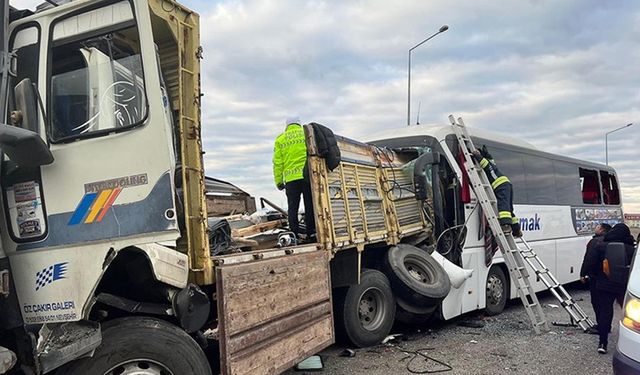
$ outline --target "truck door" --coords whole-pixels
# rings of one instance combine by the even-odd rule
[[[35,123],[33,113],[25,114],[23,122],[16,125],[37,132],[48,145],[54,160],[52,164],[27,168],[17,165],[5,157],[2,163],[3,226],[1,231],[4,247],[10,257],[24,320],[28,323],[57,322],[82,319],[110,251],[138,244],[175,240],[179,235],[174,202],[173,174],[175,163],[171,124],[167,116],[168,101],[162,89],[147,1],[110,1],[98,2],[72,2],[13,24],[10,44],[17,57],[17,76],[11,81],[10,94],[15,87],[34,84],[33,94],[41,104]],[[8,100],[15,110],[19,95]]]
[[[58,246],[68,246],[83,242],[166,234],[173,238],[177,236],[172,184],[175,161],[170,126],[166,121],[164,109],[167,101],[162,94],[149,22],[137,22],[149,18],[147,7],[134,10],[130,1],[108,2],[102,7],[86,6],[52,19],[40,55],[41,63],[39,87],[46,116],[41,123],[40,133],[49,143],[55,162],[28,176],[6,175],[8,205],[13,238],[19,250]],[[21,202],[36,197],[41,200],[34,213]]]

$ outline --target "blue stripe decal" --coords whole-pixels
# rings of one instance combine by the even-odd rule
[[[85,218],[88,213],[90,208],[98,194],[96,191],[92,193],[85,194],[85,195],[74,212],[71,218],[68,223],[68,225],[75,225],[83,222]]]

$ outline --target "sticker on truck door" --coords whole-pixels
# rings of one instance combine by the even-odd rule
[[[10,214],[12,230],[14,235],[18,239],[28,239],[42,236],[46,229],[40,191],[39,183],[35,181],[29,181],[14,184],[7,189],[7,193],[8,209]]]

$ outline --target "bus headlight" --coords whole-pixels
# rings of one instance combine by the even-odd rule
[[[622,322],[624,326],[635,331],[640,332],[640,299],[639,299],[628,292],[625,302],[624,316]]]

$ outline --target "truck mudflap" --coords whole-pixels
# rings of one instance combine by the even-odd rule
[[[328,254],[313,245],[219,257],[213,258],[216,265],[217,300],[219,323],[218,328],[220,348],[221,370],[223,375],[242,375],[279,374],[309,356],[334,343],[329,260]]]

